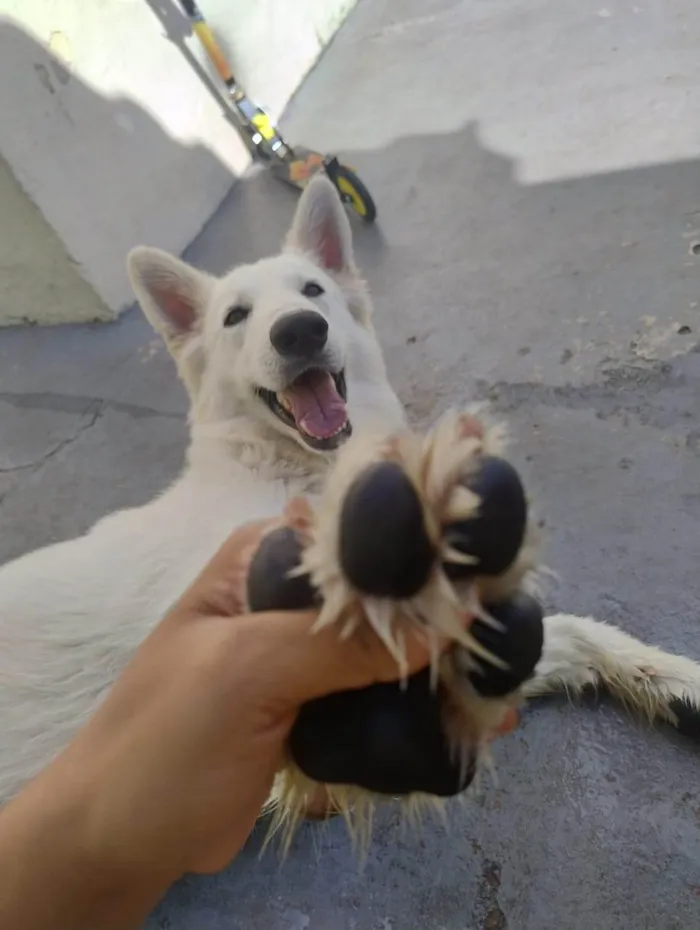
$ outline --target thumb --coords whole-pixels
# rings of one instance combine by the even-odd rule
[[[441,653],[449,646],[448,640],[437,641],[432,650],[427,640],[416,631],[407,629],[405,635],[405,664],[401,667],[374,631],[368,625],[341,640],[339,627],[333,626],[313,630],[317,615],[311,612],[276,612],[250,614],[239,619],[239,634],[245,626],[266,654],[253,662],[258,674],[258,684],[268,696],[295,707],[305,702],[334,692],[363,688],[376,683],[400,680],[403,674],[411,675],[427,667],[436,651]]]

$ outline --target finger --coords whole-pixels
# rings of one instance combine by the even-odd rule
[[[314,513],[308,500],[303,497],[294,497],[289,500],[284,510],[284,519],[285,523],[295,529],[297,533],[303,541],[308,540],[314,517]]]
[[[405,662],[401,668],[371,627],[365,627],[344,640],[340,638],[338,626],[313,629],[317,616],[314,612],[252,613],[241,619],[253,639],[257,641],[257,649],[266,652],[251,659],[250,666],[256,669],[259,687],[287,704],[297,706],[311,699],[344,690],[358,689],[380,682],[397,681],[428,666],[432,656],[437,656],[449,646],[449,641],[435,639],[432,645],[419,632],[407,627],[405,634]],[[469,622],[465,614],[465,628]]]

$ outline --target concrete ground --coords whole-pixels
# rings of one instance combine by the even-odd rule
[[[357,253],[374,291],[390,372],[416,423],[427,422],[449,404],[486,396],[507,416],[517,443],[515,454],[536,494],[548,531],[547,559],[561,577],[549,595],[551,607],[596,615],[700,660],[700,412],[700,257],[693,252],[700,237],[700,7],[687,0],[600,0],[601,6],[573,0],[363,0],[292,106],[285,124],[290,137],[323,148],[340,148],[377,197],[381,222],[374,228],[357,227]],[[496,747],[499,781],[468,806],[451,805],[448,830],[431,822],[419,835],[401,831],[395,809],[382,812],[367,865],[360,874],[342,822],[302,830],[283,866],[254,839],[233,867],[219,877],[182,881],[147,924],[153,930],[583,930],[685,930],[700,925],[700,787],[696,750],[670,733],[649,731],[612,706],[578,708],[555,702],[530,709],[520,730]],[[137,312],[113,326],[83,329],[6,331],[0,337],[0,489],[3,558],[79,532],[111,508],[144,502],[178,472],[185,439],[185,400],[167,357]],[[259,174],[236,187],[190,251],[192,259],[214,270],[273,250],[294,209],[295,195]]]

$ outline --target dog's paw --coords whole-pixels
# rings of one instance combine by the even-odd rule
[[[309,810],[316,810],[325,785],[351,785],[378,794],[401,795],[419,791],[440,796],[451,795],[465,789],[474,777],[474,761],[465,769],[450,750],[443,728],[441,693],[431,686],[430,673],[427,669],[403,682],[377,684],[364,689],[340,692],[308,702],[300,711],[290,737],[290,755],[305,776],[321,785],[306,793],[302,804],[303,816],[309,817]],[[306,573],[300,573],[304,550],[301,533],[292,527],[282,527],[273,530],[264,537],[251,563],[248,578],[248,601],[251,610],[303,609],[319,603],[319,595]]]
[[[543,649],[542,611],[536,600],[520,590],[524,576],[534,567],[534,547],[526,494],[517,471],[503,458],[500,436],[469,414],[447,415],[425,438],[410,432],[380,440],[349,445],[341,455],[316,514],[307,512],[295,528],[274,531],[263,543],[250,569],[249,598],[252,609],[320,606],[319,626],[335,624],[346,635],[368,622],[402,666],[404,634],[410,625],[430,642],[445,636],[455,644],[432,668],[399,682],[319,698],[302,709],[289,740],[291,757],[308,779],[333,785],[351,785],[375,794],[396,796],[417,793],[445,796],[462,792],[473,778],[483,749],[519,701],[519,687],[532,673]]]

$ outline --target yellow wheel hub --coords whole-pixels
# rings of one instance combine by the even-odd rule
[[[337,186],[341,193],[349,198],[355,211],[361,216],[365,216],[367,212],[366,204],[348,178],[340,176],[337,180]]]

